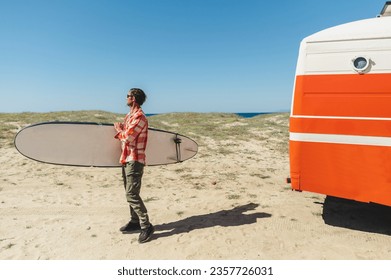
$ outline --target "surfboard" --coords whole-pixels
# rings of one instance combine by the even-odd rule
[[[84,122],[59,122],[57,121],[34,124],[26,127],[19,131],[15,137],[14,142],[16,149],[23,155],[29,158],[40,162],[61,165],[99,167],[118,167],[122,165],[119,162],[121,151],[121,145],[119,140],[114,138],[116,131],[113,124],[104,124]],[[196,142],[188,137],[173,132],[150,128],[148,129],[148,140],[146,150],[146,164],[150,166],[179,163],[194,157],[198,151],[198,146]]]

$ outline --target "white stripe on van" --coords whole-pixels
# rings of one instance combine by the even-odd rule
[[[384,146],[391,147],[391,137],[385,137],[363,136],[348,135],[328,134],[301,133],[290,133],[290,141],[306,142],[323,143],[342,144],[359,145],[380,146]]]
[[[372,120],[387,121],[391,121],[391,118],[372,117],[362,117],[344,116],[321,116],[303,115],[292,115],[289,117],[300,119],[300,118],[305,119],[329,119],[348,120]]]

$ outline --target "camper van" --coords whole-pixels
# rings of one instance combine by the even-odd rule
[[[306,191],[364,202],[371,202],[391,206],[391,1],[387,1],[378,17],[349,23],[326,29],[303,39],[300,46],[296,72],[290,119],[290,182],[293,190]]]

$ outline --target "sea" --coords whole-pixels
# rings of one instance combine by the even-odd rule
[[[259,115],[270,114],[270,112],[257,112],[259,113],[254,112],[252,113],[234,113],[236,114],[240,116],[240,117],[247,118],[251,118]]]

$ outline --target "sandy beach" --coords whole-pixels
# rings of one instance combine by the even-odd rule
[[[310,259],[359,260],[391,259],[391,208],[378,205],[360,203],[328,197],[318,194],[292,191],[285,180],[289,175],[288,134],[288,114],[272,114],[249,119],[214,116],[208,126],[193,131],[194,126],[188,125],[184,133],[198,142],[200,151],[193,159],[177,164],[145,168],[142,193],[156,231],[151,241],[144,244],[137,244],[138,233],[121,234],[118,229],[128,221],[128,207],[125,199],[120,169],[59,166],[36,162],[24,157],[5,140],[1,138],[0,162],[0,259],[5,260],[86,260],[129,259],[150,260],[166,260],[237,259],[306,260]],[[154,123],[172,131],[180,131],[186,125],[180,115],[165,119],[157,119]],[[27,123],[15,120],[13,132]],[[263,124],[258,128],[256,122]]]

